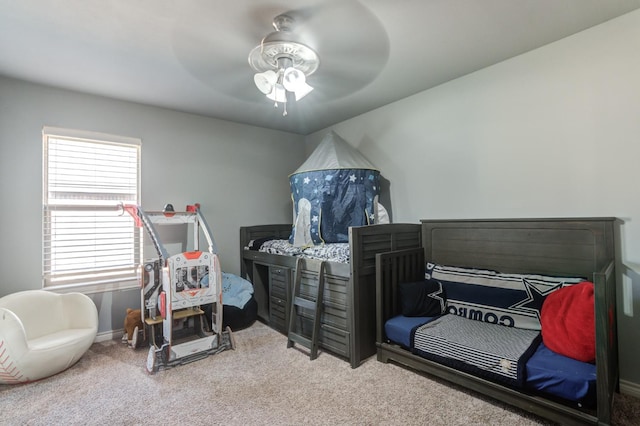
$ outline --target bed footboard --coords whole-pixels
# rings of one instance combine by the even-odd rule
[[[359,362],[376,354],[376,320],[377,316],[376,301],[376,257],[379,253],[399,250],[414,249],[421,253],[421,224],[395,223],[356,227],[349,228],[351,260],[350,264],[351,274],[350,298],[353,302],[353,311],[351,328],[354,332],[351,337],[354,350],[353,358]],[[352,367],[356,367],[356,363],[352,363]]]
[[[397,315],[398,311],[397,289],[398,283],[417,281],[424,279],[425,268],[424,253],[423,248],[416,248],[376,254],[376,309],[377,313],[376,332],[376,341],[377,345],[387,341],[384,329],[384,325],[387,320]]]
[[[619,378],[618,359],[617,327],[616,320],[616,280],[613,259],[602,271],[594,273],[593,277],[595,296],[596,342],[597,390],[597,413],[601,424],[610,424],[611,418],[611,410],[614,394],[618,389]]]

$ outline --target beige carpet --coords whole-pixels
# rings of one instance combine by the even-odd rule
[[[148,375],[144,367],[147,353],[145,349],[134,351],[117,341],[94,344],[78,364],[62,373],[39,382],[16,386],[0,385],[0,425],[171,425],[178,424],[201,425],[325,425],[532,425],[549,423],[519,411],[391,364],[379,363],[373,356],[357,369],[351,369],[348,363],[325,352],[312,362],[302,350],[286,348],[286,337],[257,322],[252,327],[235,333],[236,350],[229,350],[196,362]],[[615,425],[637,425],[640,418],[640,400],[620,395],[616,400]]]

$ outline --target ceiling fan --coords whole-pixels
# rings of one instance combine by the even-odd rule
[[[320,63],[320,58],[314,50],[300,41],[292,31],[295,21],[290,15],[282,14],[274,17],[273,24],[275,30],[263,38],[258,46],[251,50],[248,59],[249,65],[257,72],[254,76],[254,82],[257,87],[266,97],[274,102],[274,106],[278,108],[278,103],[284,103],[283,116],[287,115],[286,103],[292,99],[299,101],[314,89],[306,82],[306,78],[316,71]]]
[[[386,64],[389,53],[389,40],[380,20],[358,0],[298,0],[299,8],[289,10],[290,1],[279,1],[265,5],[256,5],[253,1],[235,0],[241,3],[245,2],[247,7],[233,8],[228,16],[217,13],[203,16],[201,24],[196,25],[192,22],[179,33],[174,41],[176,55],[186,69],[213,90],[249,104],[274,103],[305,98],[304,102],[296,103],[295,111],[305,110],[350,95],[373,81]],[[270,21],[274,28],[269,32]],[[223,41],[219,35],[226,35]]]

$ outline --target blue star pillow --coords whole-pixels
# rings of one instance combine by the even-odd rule
[[[408,317],[432,317],[444,314],[446,310],[446,296],[442,284],[435,280],[426,280],[416,282],[400,283],[398,286],[400,309],[401,314]]]
[[[441,282],[447,297],[447,313],[456,315],[475,320],[511,327],[537,330],[541,329],[540,316],[543,303],[547,295],[561,288],[582,282],[585,278],[579,277],[558,277],[530,274],[511,274],[488,270],[457,267],[428,263],[426,264],[425,279],[432,279]]]

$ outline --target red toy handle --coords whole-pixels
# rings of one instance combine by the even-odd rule
[[[159,305],[160,313],[163,319],[167,318],[166,317],[166,292],[162,291],[159,296]]]

